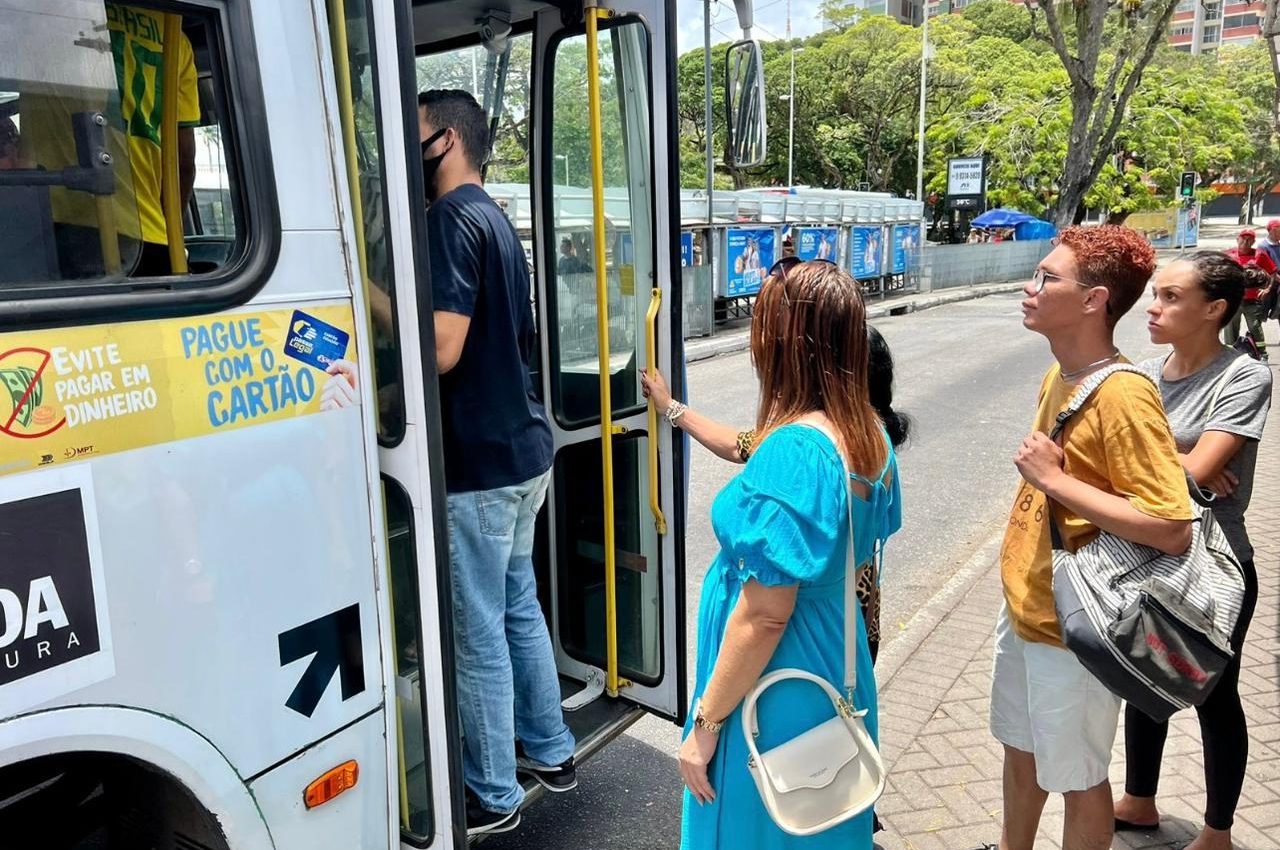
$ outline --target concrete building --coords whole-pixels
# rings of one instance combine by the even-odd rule
[[[1222,44],[1248,44],[1260,38],[1264,4],[1259,0],[1181,0],[1172,19],[1169,41],[1175,48],[1198,55],[1216,51]],[[962,10],[974,0],[923,0],[930,17]],[[912,0],[853,0],[864,8],[876,8],[883,12],[886,4],[900,3],[905,9]],[[897,19],[905,23],[920,23],[920,19],[910,19],[900,14]],[[1024,0],[1010,0],[1019,3]]]
[[[915,25],[922,23],[921,12],[921,6],[922,0],[849,0],[846,7],[864,10],[873,15],[886,15],[892,17],[901,23]]]
[[[1197,55],[1216,51],[1222,44],[1247,44],[1260,38],[1263,11],[1261,2],[1233,2],[1229,0],[1181,0],[1174,15],[1171,27],[1170,42],[1175,48]]]

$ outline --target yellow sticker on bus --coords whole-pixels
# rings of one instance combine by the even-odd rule
[[[241,428],[360,404],[359,383],[352,333],[354,322],[349,304],[295,309],[0,334],[0,474]]]

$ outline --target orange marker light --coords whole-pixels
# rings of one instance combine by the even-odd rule
[[[309,785],[304,791],[304,802],[307,809],[312,809],[330,801],[339,795],[357,784],[360,768],[355,760],[351,760],[328,771]]]

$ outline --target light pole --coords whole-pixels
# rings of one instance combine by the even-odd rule
[[[928,39],[929,15],[928,0],[921,0],[921,7],[923,16],[922,33],[922,47],[919,110],[917,165],[916,200],[923,201],[923,176],[926,114],[927,68],[930,49]]]
[[[794,148],[795,88],[795,56],[796,50],[792,41],[791,18],[791,2],[787,0],[786,38],[790,52],[790,77],[788,101],[789,105],[788,140],[788,157],[787,186],[789,190],[794,184],[793,168]]]
[[[567,155],[556,154],[558,155],[554,155],[554,159],[564,161],[564,185],[569,186],[569,164]]]
[[[706,187],[708,221],[710,225],[712,218],[712,200],[714,176],[712,96],[711,25],[711,0],[705,0],[704,9],[704,115]]]

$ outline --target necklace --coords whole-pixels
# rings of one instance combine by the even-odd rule
[[[1064,371],[1061,372],[1061,377],[1065,382],[1072,383],[1089,373],[1095,369],[1119,358],[1121,352],[1116,348],[1110,355],[1076,370],[1070,372]]]

